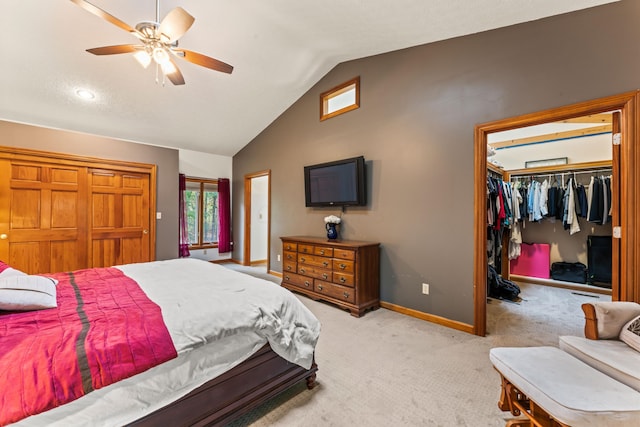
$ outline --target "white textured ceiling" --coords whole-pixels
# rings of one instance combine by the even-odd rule
[[[185,86],[156,85],[154,68],[142,69],[130,55],[94,56],[84,51],[88,48],[137,42],[133,36],[66,0],[4,0],[0,23],[2,34],[0,41],[0,119],[88,133],[133,141],[231,156],[247,144],[330,70],[344,61],[496,28],[608,3],[616,0],[237,0],[218,1],[198,0],[160,0],[160,17],[180,5],[197,19],[180,42],[180,47],[202,53],[235,66],[232,75],[212,71],[178,59],[178,63],[186,81]],[[92,0],[92,3],[132,26],[141,21],[155,20],[156,0]],[[74,96],[77,87],[95,91],[96,99],[87,103]]]

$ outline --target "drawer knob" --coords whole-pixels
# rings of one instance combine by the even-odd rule
[[[326,260],[324,263],[323,261],[323,266],[327,267],[329,264]]]
[[[328,279],[328,275],[326,273],[322,273],[324,274],[322,275],[324,279]]]
[[[290,280],[290,277],[287,275],[285,275],[285,280]]]
[[[309,287],[310,286],[310,282],[309,281],[305,281],[304,283],[306,287]]]
[[[301,262],[305,262],[305,258],[303,257],[301,257],[300,260]]]
[[[346,267],[346,265],[344,264],[339,264],[340,269],[345,269]]]
[[[343,294],[344,298],[348,299],[349,297],[349,293],[345,292]]]
[[[288,260],[292,259],[292,256],[291,255],[287,255],[287,259],[290,259]]]
[[[323,290],[323,286],[322,285],[318,285],[318,288],[321,292]]]
[[[287,266],[287,270],[291,270],[291,266]]]
[[[346,282],[346,279],[344,277],[340,277],[339,281],[340,279],[340,283],[341,281],[342,283]]]
[[[320,250],[320,254],[323,255],[325,254],[325,251],[324,250]]]
[[[300,268],[300,273],[304,274],[305,273],[305,269],[304,268]]]

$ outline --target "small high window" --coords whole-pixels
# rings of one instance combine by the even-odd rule
[[[325,92],[320,95],[320,121],[324,120],[358,108],[360,103],[360,83],[359,76],[330,90]]]

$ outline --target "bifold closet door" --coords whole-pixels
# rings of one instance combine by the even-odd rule
[[[76,270],[87,266],[87,222],[85,213],[87,209],[87,169],[83,167],[35,161],[0,159],[0,259],[17,269],[29,274]]]
[[[90,209],[90,223],[89,244],[91,267],[102,267],[121,264],[151,261],[150,254],[150,179],[149,174],[123,171],[100,169],[89,169]]]

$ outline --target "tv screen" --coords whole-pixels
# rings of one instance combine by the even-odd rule
[[[365,178],[365,169],[364,156],[341,160],[304,167],[306,207],[334,206],[359,206],[366,205]]]

